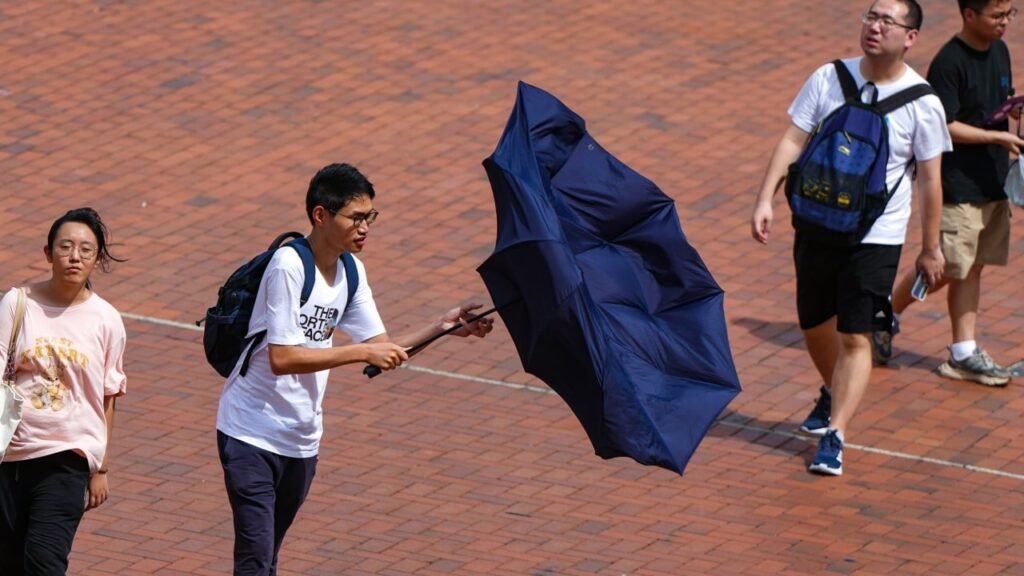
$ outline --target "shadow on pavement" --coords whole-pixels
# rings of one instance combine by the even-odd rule
[[[732,320],[731,324],[744,328],[752,335],[764,341],[783,347],[803,349],[803,334],[796,322],[772,321],[767,321],[751,317],[740,317]]]
[[[816,445],[817,438],[802,434],[797,431],[798,423],[789,421],[779,422],[758,419],[727,408],[708,432],[708,436],[723,438],[733,437],[743,439],[753,444],[763,446],[795,455],[809,456]]]

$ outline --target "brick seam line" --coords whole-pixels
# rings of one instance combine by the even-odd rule
[[[844,443],[844,447],[878,455],[930,464],[1019,480],[1024,480],[1024,475],[963,463],[910,454],[851,443]],[[485,378],[413,365],[402,365],[402,369],[460,380],[527,391],[532,393],[555,394],[550,389]],[[719,419],[717,424],[734,428],[797,439],[810,443],[817,440],[799,434]],[[124,318],[140,322],[193,331],[202,331],[203,329],[193,323],[185,323],[130,313],[121,313]]]

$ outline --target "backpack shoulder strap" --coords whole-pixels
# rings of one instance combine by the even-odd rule
[[[292,248],[298,253],[303,265],[304,279],[302,290],[300,296],[300,308],[305,305],[311,295],[315,280],[316,270],[312,250],[308,242],[304,237],[300,237],[285,245]]]
[[[875,107],[880,114],[886,115],[907,104],[917,99],[931,94],[932,95],[937,94],[929,84],[923,83],[912,86],[876,103]]]
[[[932,87],[926,83],[922,83],[907,88],[883,100],[876,103],[875,107],[879,114],[884,116],[917,99],[930,94],[938,96]],[[907,164],[907,169],[912,169],[911,174],[911,180],[916,180],[917,176],[917,163],[915,157],[911,157]],[[906,169],[892,189],[895,192],[906,173]]]
[[[341,260],[343,264],[347,281],[348,295],[345,308],[347,310],[353,299],[359,283],[359,275],[354,258],[350,253],[344,252],[341,256]]]
[[[292,231],[283,233],[274,239],[267,250],[275,250],[283,246],[288,246],[295,250],[302,260],[304,272],[304,282],[300,297],[300,308],[307,302],[312,290],[315,280],[315,265],[311,248],[302,233]],[[253,335],[247,344],[239,374],[245,377],[249,366],[252,354],[266,335],[266,329]],[[284,245],[287,240],[291,241]]]
[[[304,238],[304,235],[296,231],[288,231],[290,232],[285,232],[277,236],[271,243],[268,248],[268,250],[275,250],[281,246],[286,240],[295,240]]]
[[[311,248],[304,236],[285,244],[296,250],[303,262],[304,276],[304,281],[300,299],[300,306],[305,304],[311,294],[315,279],[315,264]],[[353,298],[359,282],[359,274],[354,259],[351,254],[344,252],[340,257],[347,281],[348,297],[346,308]]]
[[[837,73],[844,97],[848,102],[858,100],[861,96],[855,80],[848,68],[842,60],[836,58],[832,63]]]

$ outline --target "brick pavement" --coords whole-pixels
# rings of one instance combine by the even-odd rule
[[[704,442],[684,478],[621,460],[600,461],[563,403],[522,370],[502,329],[484,342],[447,341],[416,358],[415,368],[366,382],[356,369],[335,370],[325,412],[327,429],[318,480],[283,550],[284,574],[630,574],[1024,574],[1024,444],[1020,387],[989,390],[936,378],[948,332],[941,298],[934,298],[905,316],[892,368],[876,370],[863,408],[851,431],[847,477],[821,480],[803,472],[813,445],[789,435],[814,398],[817,385],[794,324],[787,224],[779,201],[777,240],[762,249],[749,240],[747,222],[753,194],[796,89],[813,67],[837,55],[855,54],[860,3],[767,0],[696,5],[682,2],[335,2],[41,1],[0,2],[0,244],[0,286],[20,284],[47,272],[39,250],[49,222],[66,208],[90,203],[107,218],[126,263],[95,280],[99,290],[125,313],[183,323],[199,318],[226,272],[283,229],[305,227],[301,197],[311,173],[328,161],[353,161],[375,181],[381,217],[364,256],[383,315],[394,333],[421,322],[451,302],[486,293],[473,270],[494,244],[493,205],[479,161],[490,153],[505,123],[519,78],[550,90],[586,118],[596,139],[674,196],[687,234],[725,289],[734,354],[745,389]],[[120,402],[110,502],[85,518],[72,557],[72,574],[223,574],[230,570],[230,518],[213,447],[213,419],[220,382],[201,361],[197,331],[128,319],[130,395]],[[1020,265],[988,272],[981,332],[993,356],[1007,361],[1023,357]],[[919,70],[958,25],[954,2],[925,0],[925,33],[909,59]],[[1024,253],[1024,232],[1013,231],[1013,255]],[[1009,41],[1019,60],[1021,53],[1013,24]]]

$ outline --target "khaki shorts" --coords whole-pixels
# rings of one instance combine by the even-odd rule
[[[1008,260],[1010,229],[1010,208],[1006,200],[983,203],[949,204],[943,206],[941,218],[941,249],[946,261],[944,275],[951,279],[965,279],[973,265],[994,265],[1005,266]]]

